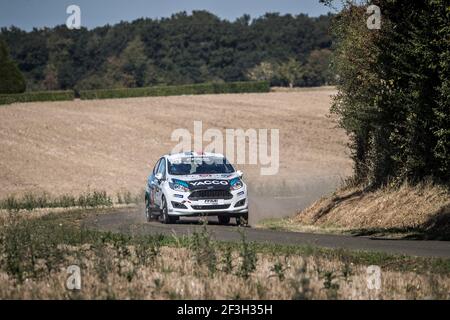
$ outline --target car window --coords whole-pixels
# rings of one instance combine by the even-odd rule
[[[227,174],[235,172],[233,166],[224,158],[205,157],[197,158],[189,157],[191,158],[185,158],[172,162],[168,159],[168,170],[169,174],[174,175],[206,174]]]
[[[166,173],[165,175],[166,169],[165,171],[166,167],[165,162],[166,164],[166,162],[164,158],[161,158],[160,163],[159,170],[158,168],[158,173],[161,173],[163,177],[163,180],[166,176]]]
[[[161,159],[159,159],[156,164],[153,170],[153,175],[157,175],[155,174],[159,171],[158,170],[160,163]]]

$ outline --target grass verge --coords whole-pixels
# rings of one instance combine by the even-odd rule
[[[47,193],[36,194],[34,193],[26,193],[21,196],[10,195],[6,199],[0,200],[0,209],[11,211],[27,210],[31,211],[35,209],[54,208],[68,208],[72,207],[91,208],[102,207],[104,206],[109,207],[113,205],[112,198],[104,191],[89,191],[78,196],[68,195],[70,194],[54,197]]]
[[[93,190],[95,191],[88,191],[76,196],[68,194],[57,196],[53,196],[46,192],[38,193],[25,193],[19,196],[15,195],[10,195],[4,199],[0,199],[0,210],[14,211],[15,212],[22,210],[32,211],[36,209],[69,208],[87,208],[110,207],[116,204],[121,205],[139,204],[143,201],[144,197],[143,193],[133,194],[128,191],[124,190],[117,192],[115,198],[104,191]]]
[[[206,227],[201,227],[190,237],[129,235],[91,230],[82,227],[82,220],[99,209],[92,209],[50,214],[36,218],[11,213],[9,217],[0,221],[0,298],[15,298],[162,299],[217,299],[347,299],[352,298],[381,299],[450,298],[450,259],[429,259],[369,252],[357,252],[345,250],[324,249],[310,246],[288,246],[247,242],[245,230],[241,230],[241,241],[237,243],[215,241]],[[67,271],[70,265],[78,265],[82,271],[82,290],[72,291],[66,289]],[[381,290],[367,290],[367,269],[368,265],[378,265],[382,271]]]

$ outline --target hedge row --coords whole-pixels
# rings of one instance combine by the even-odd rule
[[[48,101],[57,101],[74,100],[75,95],[74,91],[68,90],[66,91],[45,91],[27,92],[19,94],[6,94],[0,95],[0,105],[10,104],[17,102],[25,102]]]
[[[80,99],[101,99],[124,98],[133,97],[156,96],[196,95],[201,94],[239,93],[270,92],[270,84],[267,82],[261,81],[263,82],[242,82],[220,83],[212,83],[172,86],[159,86],[138,88],[109,89],[80,91]]]
[[[270,92],[270,83],[262,81],[260,82],[242,82],[220,83],[212,83],[172,86],[159,86],[139,88],[106,89],[100,90],[85,90],[79,92],[80,98],[85,100],[92,99],[107,99],[152,96],[166,96],[187,95],[210,94],[233,93],[245,93]],[[75,92],[70,90],[65,91],[51,91],[29,92],[18,94],[6,94],[0,95],[0,105],[10,104],[17,102],[56,101],[73,100],[75,97]]]

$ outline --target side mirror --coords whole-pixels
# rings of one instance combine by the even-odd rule
[[[155,178],[156,180],[161,181],[163,177],[162,173],[157,173],[155,176]]]
[[[244,174],[241,170],[239,170],[236,172],[240,178],[242,178]]]

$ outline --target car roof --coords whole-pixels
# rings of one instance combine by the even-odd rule
[[[182,158],[195,157],[195,158],[200,157],[211,158],[209,157],[221,158],[225,158],[224,155],[216,153],[200,152],[185,152],[183,153],[179,153],[166,155],[165,157],[169,160],[173,160]]]

